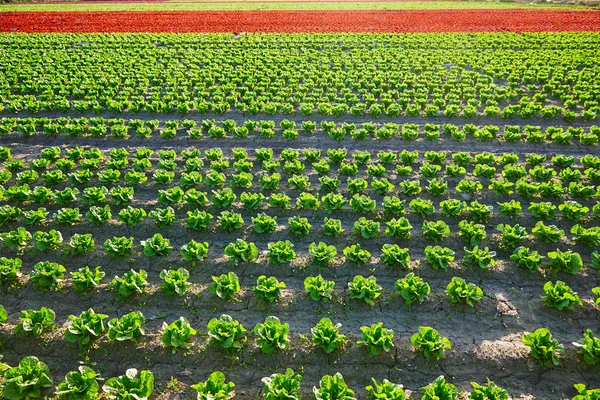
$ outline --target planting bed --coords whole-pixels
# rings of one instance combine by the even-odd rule
[[[442,375],[467,398],[473,382],[484,385],[489,378],[517,399],[571,399],[577,394],[574,383],[597,387],[598,365],[587,364],[575,345],[588,329],[599,335],[598,280],[600,233],[600,172],[598,112],[598,34],[485,34],[431,35],[0,35],[1,104],[0,141],[2,195],[0,205],[2,304],[9,317],[0,327],[3,361],[13,366],[30,354],[47,363],[55,384],[83,363],[110,379],[133,367],[154,373],[156,398],[196,398],[192,387],[217,369],[235,384],[236,398],[260,399],[265,377],[291,369],[303,376],[300,392],[307,399],[324,375],[339,372],[359,399],[367,399],[371,378],[403,384],[411,398],[421,398],[420,389]],[[138,310],[145,316],[144,334],[135,341],[114,341],[105,333],[86,345],[77,345],[65,337],[74,317],[91,308],[113,319]],[[554,364],[540,365],[522,341],[523,334],[546,327],[565,348]],[[240,350],[224,349],[209,336],[207,324],[225,313],[247,328],[245,345]],[[270,315],[289,325],[289,345],[271,354],[263,352],[252,329]],[[442,359],[426,359],[410,342],[421,326],[431,326],[452,343]],[[170,324],[184,316],[197,333],[192,347],[174,352],[162,343],[163,323]],[[313,342],[311,331],[323,317],[340,324],[347,341],[340,349],[327,353]],[[22,309],[52,308],[57,326],[38,336],[18,330]],[[377,354],[362,344],[362,327],[378,323],[394,331],[393,346]],[[409,306],[396,288],[397,282],[412,272],[428,283],[431,293]],[[453,303],[446,290],[455,276],[478,286],[484,293],[470,305]],[[578,294],[560,311],[550,299],[542,300],[545,283],[562,281]],[[188,269],[190,284],[182,295],[165,295],[162,270]],[[275,302],[262,301],[254,290],[260,275],[273,276],[286,285]],[[317,301],[306,292],[306,279],[319,275],[336,283],[329,301]],[[72,274],[86,265],[106,272],[96,287],[79,292]],[[217,276],[235,272],[241,286],[232,299],[221,298],[211,285]],[[376,278],[373,306],[349,286],[359,275]],[[250,262],[232,260],[231,243],[254,243],[259,253]],[[113,277],[123,278],[130,270],[147,272],[147,282],[130,293]],[[46,261],[64,265],[64,276],[56,282],[32,272]],[[433,261],[430,245],[450,249],[454,256],[446,267]],[[318,264],[312,243],[336,246],[336,255]],[[114,237],[133,238],[131,251],[115,256]],[[21,275],[11,281],[6,276],[7,265],[16,258],[22,260]],[[540,253],[541,263],[519,258],[521,246]],[[190,252],[190,247],[207,242],[207,257]],[[338,220],[343,230],[334,236],[325,220]],[[450,229],[437,241],[434,223]],[[227,212],[241,215],[242,225],[226,228],[236,220]],[[469,254],[486,248],[491,251],[475,260]],[[150,240],[157,233],[169,240],[170,250],[160,239]],[[262,213],[278,219],[271,228]],[[526,228],[519,239],[508,231]]]
[[[600,12],[589,10],[482,10],[450,10],[356,11],[259,11],[147,11],[134,12],[118,11],[94,12],[81,11],[69,12],[3,12],[0,21],[0,31],[7,32],[291,32],[483,32],[496,31],[537,32],[556,31],[560,32],[579,31],[596,31],[600,29]]]

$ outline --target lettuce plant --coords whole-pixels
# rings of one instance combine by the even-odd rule
[[[560,364],[560,360],[564,351],[564,346],[554,339],[548,329],[544,328],[540,328],[532,333],[526,331],[522,336],[522,341],[525,346],[529,347],[531,356],[541,365],[547,366],[558,365]]]
[[[357,221],[354,222],[354,232],[359,235],[366,239],[378,237],[380,228],[380,223],[376,221],[369,220],[361,216]]]
[[[107,222],[111,220],[112,216],[111,210],[109,205],[105,205],[104,207],[95,206],[91,206],[86,214],[86,218],[93,223],[97,225],[103,225],[107,223]]]
[[[148,284],[147,279],[147,273],[145,270],[141,269],[137,272],[132,269],[121,277],[115,276],[111,283],[112,288],[121,298],[126,298],[136,294],[142,294]]]
[[[252,220],[254,227],[254,231],[258,233],[270,233],[274,232],[277,228],[277,217],[271,217],[264,213],[259,213],[257,216],[252,218]]]
[[[309,234],[312,230],[312,226],[306,217],[293,216],[288,219],[289,227],[290,232],[297,236],[305,236]]]
[[[426,299],[430,292],[430,285],[418,276],[413,273],[409,273],[403,278],[397,280],[395,286],[397,291],[402,297],[407,305],[411,306],[414,302],[418,301],[422,303]]]
[[[473,283],[467,283],[463,278],[457,277],[453,277],[446,289],[446,293],[451,303],[456,304],[465,303],[474,308],[476,302],[480,301],[483,297],[483,293],[482,289]]]
[[[386,379],[380,382],[372,378],[373,383],[365,388],[368,394],[368,400],[406,400],[406,394],[401,384],[396,384],[391,382]]]
[[[71,251],[74,255],[85,255],[90,253],[94,251],[95,242],[94,241],[91,234],[74,234],[71,238],[69,244]]]
[[[241,290],[238,277],[234,272],[228,272],[227,274],[223,274],[219,276],[212,276],[213,283],[209,287],[212,294],[217,296],[223,299],[235,299],[235,294]]]
[[[411,343],[417,350],[422,351],[427,359],[438,359],[445,358],[445,349],[451,349],[451,342],[446,337],[442,337],[436,329],[426,326],[420,326],[418,332],[411,337]]]
[[[154,209],[148,213],[148,217],[153,220],[157,227],[165,227],[171,225],[175,220],[175,212],[173,208],[169,206],[165,208],[158,208],[158,207]]]
[[[181,247],[180,252],[184,260],[190,262],[194,265],[196,261],[202,261],[208,257],[209,246],[207,242],[196,242],[195,240],[191,240],[191,241]]]
[[[66,270],[64,266],[57,263],[46,261],[41,261],[36,263],[30,277],[35,286],[42,289],[56,288],[64,279],[64,274]]]
[[[79,212],[79,208],[62,208],[52,215],[54,220],[57,224],[70,225],[75,225],[81,221],[81,213]]]
[[[583,338],[572,344],[579,348],[578,354],[583,355],[583,359],[586,364],[591,365],[596,365],[600,363],[600,338],[596,337],[590,329],[586,329],[584,333]]]
[[[22,260],[19,258],[14,258],[0,257],[0,283],[6,283],[11,282],[21,276]]]
[[[65,339],[72,343],[76,343],[83,345],[89,344],[91,340],[99,338],[105,331],[104,320],[109,316],[102,314],[98,314],[91,308],[86,311],[83,311],[79,316],[71,315],[68,317],[72,324],[65,330]]]
[[[85,266],[76,271],[71,272],[71,279],[73,283],[73,287],[76,291],[83,292],[93,288],[97,287],[102,280],[105,276],[105,272],[101,270],[101,267],[99,266],[92,270],[89,266]]]
[[[567,273],[573,275],[577,273],[583,266],[583,262],[581,257],[579,253],[571,251],[571,249],[564,251],[557,249],[556,251],[547,253],[547,257],[549,258],[551,267],[559,271]]]
[[[410,232],[413,227],[410,223],[407,218],[403,217],[397,218],[399,219],[394,218],[386,222],[387,228],[386,226],[385,233],[390,236],[397,239],[408,239],[410,236]]]
[[[408,248],[402,248],[398,245],[394,244],[384,244],[382,247],[382,253],[380,257],[382,263],[386,266],[392,268],[401,268],[410,269],[410,256]]]
[[[210,320],[207,326],[207,332],[211,343],[218,345],[225,349],[233,348],[234,349],[241,349],[247,341],[245,334],[246,330],[241,323],[225,313],[218,319],[214,318]]]
[[[481,224],[477,224],[471,221],[461,220],[458,225],[460,229],[459,234],[470,246],[476,246],[483,240],[487,237],[485,226]]]
[[[560,229],[555,225],[550,225],[548,226],[543,223],[543,221],[538,221],[535,226],[532,230],[532,234],[536,237],[543,240],[547,243],[555,243],[559,241],[564,235],[564,230]]]
[[[253,291],[259,299],[272,303],[280,298],[281,294],[281,290],[286,288],[286,284],[277,280],[274,276],[269,277],[262,275],[257,278],[257,284],[253,287]]]
[[[329,354],[339,348],[343,347],[346,342],[345,335],[341,334],[340,331],[341,323],[335,324],[328,318],[322,318],[315,327],[311,328],[312,342],[317,346],[321,347],[325,353]]]
[[[147,400],[152,395],[154,386],[154,375],[148,370],[137,371],[139,370],[132,368],[126,371],[125,375],[108,379],[102,388],[106,395],[107,399],[112,400]]]
[[[264,400],[301,400],[300,389],[300,384],[302,380],[302,376],[299,374],[294,374],[294,370],[287,368],[285,374],[276,373],[264,378],[261,380],[264,384],[263,393]]]
[[[268,248],[267,255],[270,262],[276,265],[280,265],[284,263],[292,261],[296,257],[296,253],[293,249],[294,246],[291,241],[287,240],[285,241],[271,242],[268,244]]]
[[[124,315],[120,318],[113,318],[108,323],[108,338],[112,340],[122,341],[129,340],[137,341],[138,336],[144,335],[145,316],[139,311],[134,311]]]
[[[371,253],[366,250],[360,248],[362,247],[357,243],[344,248],[343,253],[348,261],[358,264],[367,264],[371,258]]]
[[[163,332],[161,338],[162,343],[166,346],[172,348],[172,352],[174,355],[178,349],[190,349],[193,345],[193,338],[196,334],[196,330],[192,328],[188,320],[182,316],[179,319],[170,324],[163,322],[162,328]]]
[[[463,265],[470,267],[478,267],[485,270],[492,266],[496,264],[494,257],[496,256],[496,252],[490,251],[488,247],[485,247],[480,249],[479,246],[474,246],[473,249],[464,248],[465,252],[465,255],[463,259]]]
[[[233,232],[234,230],[242,228],[244,224],[244,220],[241,214],[231,211],[222,211],[218,217],[217,220],[218,225],[226,232]]]
[[[357,344],[366,346],[369,355],[374,356],[379,355],[382,351],[389,352],[393,344],[394,332],[390,329],[384,328],[382,322],[381,322],[368,326],[361,326],[362,335],[362,339],[357,342]]]
[[[441,269],[447,271],[449,264],[454,261],[455,252],[451,249],[446,247],[436,246],[427,246],[424,251],[425,252],[426,260],[432,267],[435,270]]]
[[[367,304],[373,307],[377,298],[381,295],[382,291],[381,286],[377,284],[375,276],[371,276],[366,278],[361,275],[357,275],[348,283],[348,287],[350,298],[356,299],[360,299],[364,300]]]
[[[546,257],[540,255],[537,251],[533,251],[526,247],[522,246],[517,248],[516,248],[510,256],[510,258],[517,266],[522,267],[528,268],[530,271],[534,272],[538,270],[542,262],[542,259]]]
[[[71,371],[66,374],[65,380],[60,382],[57,386],[56,395],[63,399],[72,400],[94,400],[98,398],[100,387],[97,380],[102,378],[92,368],[85,366],[79,366],[77,371]]]
[[[323,226],[323,234],[326,236],[331,236],[336,237],[340,235],[344,230],[342,226],[341,220],[337,219],[329,218],[325,217],[324,219]]]
[[[597,399],[600,394],[600,388],[594,389],[586,389],[586,386],[583,384],[575,384],[574,386],[578,393],[579,394],[572,398],[572,400],[593,400]]]
[[[48,232],[37,231],[33,235],[34,244],[36,249],[41,251],[50,250],[56,250],[60,248],[63,242],[63,238],[61,233],[58,231],[53,229]]]
[[[14,248],[21,249],[28,245],[28,244],[32,239],[31,233],[27,231],[24,227],[18,227],[17,229],[6,232],[0,233],[0,241],[5,247],[10,249]]]
[[[35,356],[29,356],[22,359],[16,367],[9,368],[4,371],[4,377],[2,393],[6,400],[27,400],[35,398],[40,398],[42,390],[51,387],[53,383],[47,364],[41,361]]]
[[[286,323],[282,324],[278,317],[272,316],[268,316],[263,323],[256,324],[253,330],[254,334],[258,337],[257,342],[263,353],[270,354],[280,349],[284,350],[288,347],[289,339],[289,325]]]
[[[450,229],[448,225],[442,220],[436,221],[423,221],[422,232],[425,239],[430,241],[437,242],[444,240],[450,235]]]
[[[547,306],[561,310],[565,309],[569,310],[573,310],[575,305],[584,306],[579,296],[563,281],[558,281],[554,284],[551,282],[546,282],[543,288],[545,295],[541,297]]]
[[[475,382],[471,382],[473,389],[469,396],[469,400],[509,400],[510,397],[508,392],[504,389],[500,387],[493,382],[488,380],[487,385],[480,385]]]
[[[21,321],[14,331],[18,332],[24,332],[39,337],[44,333],[52,330],[56,328],[55,321],[55,312],[52,310],[45,307],[42,307],[37,310],[29,309],[21,311],[22,315],[19,319]]]
[[[256,246],[251,242],[249,243],[242,239],[236,239],[236,241],[229,244],[225,247],[224,251],[225,255],[229,256],[237,265],[240,262],[252,262],[256,260],[258,256],[258,250]]]
[[[113,237],[106,240],[103,245],[110,257],[128,257],[132,253],[133,249],[133,237],[128,238],[123,236],[121,237]]]
[[[188,282],[190,275],[189,271],[184,268],[177,268],[179,269],[162,270],[159,275],[160,279],[163,280],[161,287],[166,295],[172,295],[176,294],[180,296],[184,294],[187,288],[192,284]]]
[[[208,213],[205,211],[199,211],[198,209],[186,212],[188,216],[185,221],[188,228],[198,231],[202,231],[202,232],[206,231],[210,226],[212,218],[213,220],[213,215]]]
[[[315,400],[328,400],[332,399],[343,400],[356,400],[354,393],[347,385],[344,380],[342,375],[339,372],[334,375],[326,375],[322,377],[319,388],[313,386],[313,392]]]
[[[320,242],[317,244],[313,241],[309,246],[308,252],[312,256],[312,260],[318,265],[324,267],[328,265],[337,255],[337,251],[336,247],[332,245],[328,245],[324,242]]]
[[[146,240],[141,241],[141,246],[143,247],[143,251],[144,255],[149,257],[156,256],[166,256],[172,251],[172,247],[170,245],[170,240],[165,238],[161,234],[157,233],[152,236]]]
[[[219,371],[213,371],[206,381],[190,386],[197,391],[197,400],[229,400],[234,398],[235,394],[234,390],[235,384],[231,382],[226,383],[224,374]]]
[[[304,282],[304,286],[306,291],[313,300],[318,301],[329,302],[332,297],[334,292],[335,282],[326,280],[320,275],[316,276],[310,276],[306,278]]]
[[[456,400],[458,396],[458,390],[455,385],[446,382],[445,378],[441,376],[434,381],[428,385],[419,389],[423,392],[422,400],[436,400],[440,399],[447,400]]]

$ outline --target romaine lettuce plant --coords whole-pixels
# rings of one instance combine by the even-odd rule
[[[368,394],[368,400],[406,400],[406,394],[401,384],[396,384],[391,382],[386,379],[380,382],[372,378],[373,384],[368,386],[365,388]]]
[[[480,249],[479,246],[474,246],[473,249],[464,248],[465,254],[463,261],[463,265],[470,267],[478,267],[485,270],[492,266],[496,265],[496,260],[493,258],[496,256],[496,252],[490,251],[488,247],[485,247]]]
[[[228,272],[227,274],[223,274],[219,276],[212,276],[213,283],[209,287],[212,294],[217,296],[223,299],[228,299],[230,300],[235,298],[235,294],[241,290],[238,277],[234,272]]]
[[[97,287],[102,280],[105,276],[105,272],[101,270],[101,267],[99,266],[92,270],[89,266],[85,266],[76,271],[71,272],[71,279],[73,283],[73,287],[76,291],[81,292]]]
[[[16,367],[9,368],[4,371],[4,377],[2,393],[6,400],[26,400],[36,398],[40,398],[44,389],[52,386],[53,382],[47,364],[41,361],[36,356],[29,356],[22,359]]]
[[[433,382],[428,385],[419,389],[423,392],[423,396],[421,400],[436,400],[440,399],[447,400],[456,400],[458,396],[458,390],[455,385],[446,382],[444,376],[440,376]]]
[[[590,329],[586,329],[584,333],[583,338],[572,344],[579,348],[578,354],[583,355],[583,359],[586,364],[591,365],[596,365],[600,363],[600,338],[596,337]]]
[[[532,333],[528,332],[525,332],[522,337],[522,341],[525,346],[529,347],[531,356],[538,361],[539,364],[546,366],[559,365],[564,351],[564,346],[554,339],[548,329],[544,328],[540,328]]]
[[[102,378],[92,368],[85,366],[79,366],[77,371],[71,371],[66,374],[65,380],[60,382],[57,386],[56,395],[63,399],[72,400],[93,400],[98,398],[100,387],[97,380]]]
[[[235,394],[234,390],[235,384],[231,382],[226,383],[224,374],[219,371],[213,371],[206,381],[190,386],[197,391],[197,400],[229,400],[234,398]]]
[[[286,323],[282,323],[276,316],[268,316],[263,323],[256,324],[253,330],[254,334],[258,336],[257,343],[261,348],[263,353],[270,354],[280,349],[284,350],[288,347],[289,339],[289,325]]]
[[[352,281],[348,282],[348,287],[350,298],[356,299],[363,300],[369,305],[373,307],[377,298],[382,294],[382,290],[381,286],[377,284],[375,276],[371,276],[366,278],[361,275],[356,275]]]
[[[309,253],[312,257],[313,261],[318,265],[322,267],[326,266],[336,257],[337,253],[336,247],[332,245],[328,245],[324,242],[320,242],[317,244],[314,242],[309,245]]]
[[[162,270],[159,275],[163,282],[161,285],[161,287],[166,295],[172,295],[176,294],[180,296],[184,294],[187,288],[192,284],[188,282],[190,275],[189,271],[184,268],[177,268],[179,269]]]
[[[170,324],[163,322],[162,328],[163,332],[161,338],[162,343],[166,346],[172,348],[172,353],[175,354],[180,349],[188,350],[193,346],[193,338],[196,334],[196,330],[192,328],[188,320],[182,316],[179,319]]]
[[[106,240],[103,245],[110,257],[128,257],[132,253],[133,249],[133,237],[128,238],[123,236],[121,237],[113,237]]]
[[[216,344],[225,349],[233,348],[234,349],[242,349],[247,340],[245,334],[246,330],[240,322],[228,315],[224,314],[218,319],[214,318],[210,320],[207,326],[207,332],[211,343]]]
[[[156,256],[166,256],[171,252],[172,248],[170,245],[170,240],[165,238],[161,234],[157,233],[152,236],[146,240],[141,241],[141,246],[143,247],[143,251],[144,255],[149,257]]]
[[[225,247],[224,251],[225,255],[229,256],[237,265],[240,262],[252,262],[256,260],[258,256],[258,250],[256,246],[251,242],[249,243],[242,239],[236,239],[236,241],[229,244]]]
[[[559,271],[574,275],[583,267],[583,262],[580,254],[569,249],[565,251],[560,251],[562,250],[558,249],[553,252],[549,252],[547,255],[550,261],[550,266],[555,269]]]
[[[131,368],[126,371],[125,375],[108,379],[102,388],[106,395],[107,399],[112,400],[147,400],[152,395],[154,386],[154,375],[148,370],[139,371],[136,369]]]
[[[381,322],[368,326],[361,326],[362,335],[362,339],[357,342],[357,344],[366,346],[369,355],[374,356],[379,355],[382,351],[389,352],[393,345],[394,332],[390,329],[384,328],[382,322]]]
[[[447,271],[449,264],[454,261],[455,252],[451,249],[446,247],[436,246],[426,246],[425,251],[426,261],[431,265],[434,270],[443,269],[441,270]]]
[[[482,289],[473,283],[467,283],[463,278],[457,277],[453,277],[451,281],[446,288],[446,292],[451,303],[456,304],[465,303],[474,308],[476,302],[480,301],[483,297],[483,293]]]
[[[480,385],[475,382],[471,382],[473,390],[469,396],[469,400],[509,400],[510,398],[509,393],[504,389],[500,387],[493,382],[488,380],[487,385]]]
[[[339,348],[343,347],[346,342],[345,335],[341,334],[340,331],[341,323],[335,324],[328,318],[322,318],[315,327],[311,328],[312,342],[316,345],[321,347],[325,353],[329,354]]]
[[[329,302],[332,297],[334,292],[335,282],[326,280],[320,275],[316,276],[310,276],[306,278],[304,282],[304,286],[306,291],[313,300],[318,301]]]
[[[196,242],[195,240],[191,240],[191,241],[181,247],[180,253],[185,261],[191,262],[194,266],[196,261],[201,261],[207,258],[209,249],[209,246],[207,242]]]
[[[357,243],[344,248],[343,253],[348,261],[361,265],[362,264],[367,264],[371,258],[371,253],[366,250],[360,248],[362,247]]]
[[[141,294],[145,291],[145,287],[148,285],[147,278],[147,272],[141,268],[138,272],[132,269],[120,277],[116,275],[111,284],[112,289],[122,298],[126,298],[137,294]]]
[[[55,321],[55,312],[52,310],[42,306],[40,309],[36,310],[30,308],[26,310],[21,310],[20,324],[16,327],[15,332],[24,332],[28,334],[32,334],[37,337],[41,336],[44,333],[52,330],[56,328]]]
[[[554,284],[551,282],[546,282],[543,288],[545,295],[541,297],[547,306],[561,310],[565,309],[569,310],[573,310],[575,305],[584,306],[579,296],[563,281],[558,281]]]
[[[403,278],[397,280],[395,286],[397,291],[402,297],[407,305],[412,305],[415,301],[424,302],[430,292],[430,285],[418,276],[413,273],[409,273]]]
[[[302,380],[302,376],[299,374],[294,374],[293,370],[287,367],[285,374],[276,373],[264,378],[261,380],[264,384],[263,393],[264,400],[301,400],[300,389],[300,384]]]
[[[343,400],[356,400],[354,393],[347,385],[344,380],[342,375],[339,372],[334,375],[326,375],[322,377],[319,388],[313,386],[313,392],[315,400],[328,400],[332,399]]]
[[[113,318],[108,323],[108,338],[112,340],[122,341],[129,340],[137,341],[138,336],[144,335],[145,316],[139,311],[134,311],[124,315],[120,318]]]
[[[65,339],[72,343],[77,343],[81,345],[86,345],[92,340],[99,338],[105,331],[104,320],[109,316],[102,314],[98,314],[91,308],[86,311],[83,311],[79,316],[71,315],[68,317],[72,324],[65,330]]]
[[[35,286],[44,290],[57,287],[64,279],[64,274],[66,270],[64,266],[57,263],[46,261],[41,261],[36,263],[30,277]]]
[[[408,248],[402,248],[396,244],[384,244],[382,247],[382,253],[380,257],[382,263],[386,266],[392,268],[401,268],[410,269],[410,256]]]
[[[288,240],[284,241],[272,242],[268,243],[268,248],[267,255],[270,262],[276,265],[280,265],[284,263],[292,261],[296,257],[296,253],[293,249],[294,246],[292,242]]]
[[[436,329],[426,326],[420,326],[418,332],[411,337],[411,343],[417,350],[422,351],[427,359],[440,359],[445,358],[445,349],[451,349],[451,342],[446,337],[442,337]]]

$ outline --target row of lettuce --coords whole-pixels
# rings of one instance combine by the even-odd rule
[[[64,380],[58,383],[55,393],[59,398],[78,399],[83,398],[91,400],[96,399],[103,393],[109,399],[133,398],[137,400],[148,400],[154,392],[154,374],[149,370],[128,369],[123,375],[109,379],[100,387],[101,375],[88,366],[80,366],[77,370],[68,372]],[[44,362],[33,356],[22,358],[18,366],[12,368],[5,364],[1,364],[0,372],[4,372],[5,380],[2,389],[6,400],[15,400],[40,398],[42,394],[50,391],[53,381],[49,368]],[[260,380],[264,384],[261,397],[270,400],[280,399],[299,400],[301,396],[301,384],[303,377],[289,368],[283,373],[275,373]],[[213,371],[206,380],[189,387],[197,393],[197,400],[217,399],[226,400],[236,398],[235,383],[227,380],[221,371]],[[312,393],[316,400],[340,399],[349,400],[356,400],[355,392],[348,385],[339,372],[332,375],[324,375],[317,386],[313,386]],[[379,381],[373,378],[372,384],[365,387],[368,400],[406,400],[408,396],[402,385],[385,380]],[[422,400],[433,400],[438,399],[457,400],[459,393],[457,387],[441,376],[419,390],[423,393]],[[469,400],[495,399],[502,400],[510,399],[508,392],[493,382],[489,381],[482,385],[471,381],[472,391],[469,396]],[[588,389],[582,384],[575,384],[577,394],[572,400],[591,400],[598,396],[600,389]]]
[[[199,122],[191,119],[179,120],[175,119],[162,122],[157,119],[135,119],[92,117],[73,118],[69,117],[52,118],[14,117],[3,117],[0,121],[0,135],[13,135],[18,134],[27,137],[38,135],[53,137],[61,135],[72,138],[101,138],[128,139],[132,137],[147,139],[158,136],[167,140],[179,137],[190,139],[199,139],[206,138],[217,139],[230,138],[241,139],[260,136],[265,139],[276,139],[280,137],[288,141],[292,141],[301,137],[319,137],[315,134],[326,135],[334,141],[343,141],[349,138],[359,141],[399,138],[407,142],[423,139],[429,141],[438,141],[442,139],[450,139],[456,142],[464,142],[468,139],[483,142],[498,140],[502,142],[552,143],[562,145],[573,144],[575,139],[582,145],[597,145],[600,134],[600,128],[595,125],[581,127],[571,126],[550,126],[543,128],[538,125],[477,125],[469,123],[463,125],[426,123],[422,125],[413,123],[375,122],[348,123],[344,122],[284,119],[277,123],[273,120],[246,120],[238,124],[235,119],[205,119]],[[576,119],[572,118],[567,122],[572,122]],[[408,116],[420,115],[416,113]]]
[[[550,42],[527,36],[514,48],[509,47],[515,40],[509,35],[497,34],[496,40],[473,38],[473,43],[466,44],[466,38],[442,38],[426,48],[422,37],[407,35],[400,40],[388,39],[383,45],[379,36],[361,36],[361,40],[321,36],[314,39],[295,36],[283,40],[278,35],[262,37],[259,43],[249,40],[232,41],[213,37],[164,41],[162,36],[116,36],[109,40],[95,35],[83,36],[64,35],[46,39],[18,35],[2,42],[3,62],[0,66],[0,104],[10,113],[22,112],[87,110],[120,112],[223,112],[233,109],[251,113],[283,114],[364,115],[375,117],[386,113],[393,116],[421,114],[425,115],[470,116],[480,115],[514,117],[578,118],[595,119],[600,109],[598,93],[597,38],[592,36],[564,34],[562,38],[554,37]],[[484,48],[473,48],[474,43],[484,43]],[[571,39],[572,43],[565,45],[565,38]]]
[[[53,383],[48,366],[37,358],[30,356],[22,359],[18,366],[12,367],[0,362],[0,370],[4,379],[0,381],[5,399],[12,400],[39,398],[46,389],[52,387]],[[147,399],[153,392],[154,375],[149,371],[138,371],[130,368],[125,375],[108,379],[101,389],[109,399]],[[80,398],[95,399],[101,393],[98,381],[103,378],[90,367],[83,366],[66,374],[65,380],[58,383],[55,394],[62,398],[76,399]],[[522,336],[522,342],[529,350],[530,356],[543,366],[559,365],[564,351],[564,346],[555,339],[547,329],[541,328],[533,332],[525,332]],[[207,328],[210,343],[220,348],[241,350],[248,341],[245,328],[227,314],[210,321]],[[276,317],[271,316],[255,326],[253,331],[261,351],[268,354],[289,349],[289,328]],[[105,333],[103,321],[108,316],[94,313],[91,308],[79,317],[70,316],[73,324],[66,329],[66,339],[84,346]],[[277,373],[262,379],[264,386],[263,397],[269,399],[299,399],[301,377],[288,368],[284,374]],[[422,353],[426,359],[440,359],[446,356],[445,351],[452,348],[451,342],[432,327],[421,326],[410,341],[415,350]],[[171,324],[164,323],[161,338],[163,345],[175,352],[179,350],[185,351],[193,347],[196,332],[183,316]],[[334,324],[329,318],[324,318],[311,330],[312,342],[326,353],[342,350],[349,340],[340,331],[341,324]],[[363,346],[371,356],[390,351],[393,346],[394,331],[384,328],[382,323],[361,327],[362,337],[356,344]],[[119,341],[137,340],[143,333],[144,316],[138,311],[108,322],[108,338]],[[212,373],[206,382],[201,382],[190,387],[197,390],[197,399],[228,399],[234,397],[234,383],[226,383],[224,375],[218,371]],[[354,399],[354,393],[339,374],[323,376],[319,387],[313,387],[314,399]],[[578,353],[586,364],[593,365],[600,363],[600,340],[588,329],[581,340],[575,343]],[[402,386],[385,380],[381,382],[373,380],[373,385],[365,387],[370,399],[405,399],[406,395]],[[423,388],[423,399],[457,399],[458,389],[441,377]],[[495,399],[509,399],[508,392],[489,381],[486,385],[472,384],[474,390],[470,395],[470,400]],[[573,398],[579,400],[591,400],[597,397],[599,389],[587,390],[584,385],[575,385],[579,395]],[[27,326],[24,321],[20,326]]]

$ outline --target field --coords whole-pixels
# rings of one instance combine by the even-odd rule
[[[600,331],[600,201],[600,125],[599,11],[553,8],[476,10],[451,1],[447,10],[375,11],[379,2],[366,2],[372,11],[345,10],[333,11],[164,11],[112,12],[102,4],[45,4],[0,6],[0,271],[0,368],[5,399],[72,397],[133,399],[121,385],[135,386],[138,399],[261,399],[404,399],[403,394],[412,399],[595,399],[599,395]],[[35,356],[49,367],[31,372],[16,367],[25,356]],[[214,371],[221,371],[234,388],[213,380],[221,395],[202,385]],[[82,365],[90,367],[106,380],[69,374]],[[130,367],[146,373],[133,383],[122,377]],[[280,375],[285,374],[288,367],[302,378]]]

